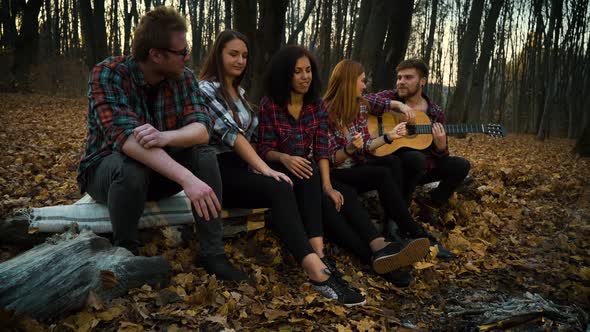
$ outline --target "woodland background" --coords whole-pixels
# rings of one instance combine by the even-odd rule
[[[320,62],[324,84],[332,67],[343,57],[362,61],[373,91],[394,86],[394,67],[402,58],[418,56],[428,60],[431,72],[427,93],[444,108],[451,122],[495,122],[503,124],[511,135],[499,141],[482,135],[450,140],[451,153],[466,157],[472,164],[472,182],[460,189],[447,208],[436,212],[433,224],[423,224],[458,256],[453,262],[440,262],[432,255],[415,266],[415,283],[407,289],[396,288],[335,246],[328,247],[352,284],[367,294],[368,306],[349,310],[316,296],[290,256],[283,253],[275,237],[265,229],[231,240],[226,247],[230,257],[255,278],[255,285],[233,286],[219,282],[192,263],[193,243],[175,243],[166,228],[141,248],[142,255],[164,255],[171,263],[175,273],[170,286],[162,290],[144,287],[110,303],[90,301],[87,309],[45,322],[10,315],[0,310],[0,321],[15,329],[60,331],[119,330],[123,331],[219,329],[322,330],[422,329],[427,330],[474,329],[482,322],[476,311],[533,293],[555,302],[590,312],[590,186],[588,180],[589,159],[579,157],[590,154],[590,15],[589,0],[415,0],[361,0],[208,0],[204,1],[68,0],[0,0],[0,222],[17,209],[71,203],[80,197],[74,177],[84,140],[88,69],[108,55],[129,53],[131,33],[143,13],[157,5],[176,6],[189,20],[192,55],[190,66],[197,71],[217,32],[230,27],[248,35],[252,62],[245,86],[255,103],[261,95],[259,80],[271,55],[285,43],[299,43],[313,50]],[[27,248],[0,240],[0,262],[10,259]],[[551,330],[561,326],[555,320],[536,318],[526,324]],[[418,221],[424,222],[420,191],[411,209]]]
[[[72,96],[85,95],[88,69],[109,55],[129,54],[132,32],[142,14],[158,5],[174,6],[189,20],[192,45],[192,67],[197,70],[218,32],[230,27],[246,34],[251,42],[252,63],[245,86],[255,102],[262,96],[261,84],[257,84],[270,57],[281,45],[293,43],[304,45],[315,53],[321,65],[321,79],[325,84],[332,67],[343,58],[357,59],[365,66],[372,90],[391,88],[395,84],[394,68],[405,57],[420,56],[429,63],[431,70],[428,94],[445,108],[450,119],[455,122],[501,122],[513,133],[531,133],[542,139],[551,136],[573,138],[590,137],[589,127],[590,81],[590,33],[588,26],[590,15],[588,0],[397,0],[208,0],[198,1],[176,0],[2,0],[0,6],[0,47],[2,68],[2,90],[32,90]]]

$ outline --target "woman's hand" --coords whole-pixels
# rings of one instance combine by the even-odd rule
[[[324,189],[324,193],[334,202],[336,210],[339,212],[344,202],[344,199],[342,194],[338,191],[332,188],[329,189],[325,190]]]
[[[293,185],[292,181],[288,176],[281,172],[276,171],[269,167],[268,169],[259,173],[265,176],[273,178],[279,182],[283,181],[291,185],[292,186]]]
[[[313,169],[310,161],[302,157],[287,155],[289,154],[282,154],[280,158],[280,162],[291,172],[300,179],[309,179],[313,174]]]
[[[401,138],[407,135],[406,122],[402,122],[397,125],[389,132],[387,133],[390,139],[392,140]]]
[[[349,151],[351,151],[355,152],[363,147],[364,143],[364,141],[361,133],[357,133],[352,136],[351,142],[347,145],[346,149]]]

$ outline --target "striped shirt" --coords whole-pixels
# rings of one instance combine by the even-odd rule
[[[145,80],[138,63],[133,57],[127,56],[109,57],[95,66],[90,73],[88,94],[89,104],[87,116],[87,138],[84,152],[78,168],[78,181],[81,191],[85,191],[85,172],[106,156],[114,152],[120,152],[126,140],[136,127],[148,123],[160,131],[175,130],[195,122],[203,123],[209,132],[211,128],[211,120],[198,87],[196,79],[192,71],[186,67],[182,79],[174,80],[170,79],[162,81],[154,86],[150,86]]]

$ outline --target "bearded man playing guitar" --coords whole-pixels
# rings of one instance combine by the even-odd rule
[[[389,111],[402,113],[409,124],[416,123],[417,118],[426,118],[422,115],[426,114],[432,124],[432,143],[427,147],[421,150],[409,148],[400,148],[394,153],[399,159],[390,155],[380,157],[379,163],[397,163],[401,160],[403,175],[402,189],[404,197],[409,206],[414,191],[417,185],[436,181],[440,181],[439,186],[430,192],[431,204],[438,207],[445,204],[453,193],[466,177],[470,169],[470,162],[463,158],[449,155],[448,140],[444,127],[445,121],[445,116],[440,106],[433,103],[423,91],[428,75],[428,67],[422,59],[409,59],[401,62],[396,68],[397,74],[396,89],[383,91],[364,95],[365,99],[369,102],[371,113],[379,116]]]

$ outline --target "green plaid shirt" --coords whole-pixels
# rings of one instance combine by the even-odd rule
[[[182,79],[176,80],[164,80],[156,86],[151,86],[146,82],[137,62],[133,57],[109,57],[94,67],[90,73],[88,94],[89,104],[87,119],[87,127],[88,131],[86,145],[78,170],[78,181],[81,191],[85,192],[85,172],[103,158],[113,152],[120,151],[128,136],[133,133],[133,129],[144,124],[149,123],[160,131],[175,130],[195,122],[202,123],[210,132],[212,123],[202,95],[198,87],[198,83],[192,71],[186,68]],[[150,98],[149,91],[153,91]]]

